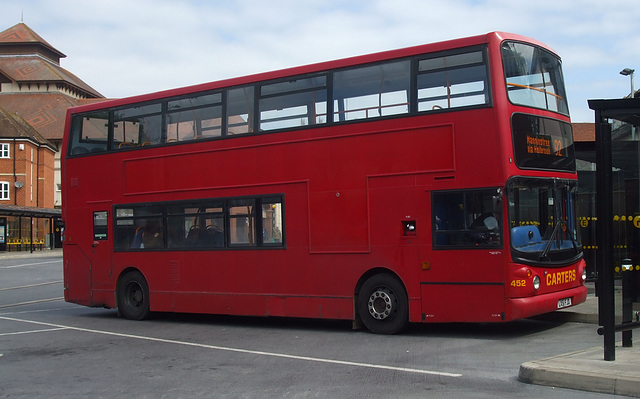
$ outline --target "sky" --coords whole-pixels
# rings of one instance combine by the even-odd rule
[[[107,98],[118,98],[330,60],[497,31],[504,31],[528,36],[547,44],[562,57],[572,122],[594,122],[594,115],[587,105],[587,99],[621,98],[630,93],[631,79],[618,73],[625,68],[636,69],[635,89],[640,88],[640,1],[632,0],[240,0],[0,0],[0,32],[22,21],[67,57],[61,60],[61,66],[77,76]]]

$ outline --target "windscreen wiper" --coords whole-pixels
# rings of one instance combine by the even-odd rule
[[[556,223],[547,243],[544,249],[538,259],[540,260],[544,259],[548,259],[548,255],[550,251],[554,238],[558,234],[559,228],[561,225],[565,225],[564,221],[560,218]]]

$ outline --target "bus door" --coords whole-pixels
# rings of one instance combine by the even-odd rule
[[[112,248],[109,230],[111,215],[111,210],[101,204],[92,213],[93,223],[92,242],[90,254],[92,289],[95,289],[95,285],[101,285],[108,284],[111,279],[112,259],[111,260]]]
[[[94,303],[93,292],[97,282],[106,285],[111,267],[111,251],[109,243],[109,223],[110,207],[102,203],[90,208],[70,209],[66,214],[67,219],[77,219],[92,220],[91,229],[73,230],[66,230],[63,241],[64,257],[64,270],[65,300],[89,306],[101,305]]]
[[[465,321],[496,321],[500,319],[504,310],[504,272],[505,252],[503,248],[502,228],[503,224],[502,209],[502,190],[498,188],[432,191],[433,248],[430,273],[427,280],[422,283],[423,318],[427,321],[440,322]]]

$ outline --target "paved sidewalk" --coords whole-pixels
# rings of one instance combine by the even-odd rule
[[[640,339],[635,339],[632,348],[624,348],[618,345],[615,352],[616,361],[604,361],[604,347],[588,348],[584,350],[527,362],[520,366],[518,380],[527,383],[610,394],[640,397]],[[585,303],[538,317],[543,319],[562,322],[577,322],[598,325],[598,299],[590,287],[590,292]],[[13,259],[23,257],[41,257],[62,256],[62,249],[27,252],[8,252],[0,253],[0,259]],[[637,338],[640,333],[640,329],[636,329],[633,333]],[[640,310],[640,304],[635,303],[634,310]],[[621,302],[617,298],[616,305]]]
[[[634,340],[632,348],[616,347],[616,361],[604,361],[604,347],[598,347],[525,363],[520,366],[518,379],[523,382],[534,384],[610,394],[640,397],[640,340]]]
[[[615,361],[604,361],[604,340],[602,346],[556,356],[544,359],[527,362],[520,366],[519,375],[519,380],[527,383],[603,393],[636,397],[640,397],[640,339],[634,339],[632,348],[623,348],[619,342],[615,351]],[[591,288],[587,299],[583,304],[537,317],[555,321],[588,323],[598,325],[598,299]],[[620,291],[616,289],[616,324],[621,322]],[[631,333],[636,337],[640,337],[640,329],[636,329]],[[634,310],[640,310],[640,304],[634,303]],[[596,329],[594,325],[594,335]]]

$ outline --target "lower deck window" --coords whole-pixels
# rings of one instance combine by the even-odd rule
[[[432,194],[433,227],[434,247],[442,249],[498,247],[502,246],[501,233],[502,213],[500,189],[494,188],[489,189],[436,192]]]
[[[284,245],[283,235],[284,221],[282,196],[267,197],[186,201],[162,204],[141,204],[116,207],[115,234],[115,250],[120,251],[158,249],[180,250],[197,249],[203,250],[210,249],[265,247],[280,247]]]

